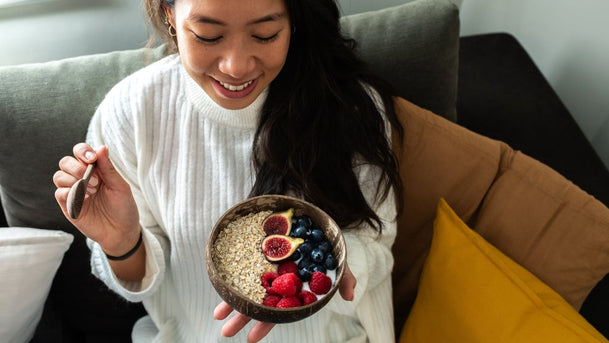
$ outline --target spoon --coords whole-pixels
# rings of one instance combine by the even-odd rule
[[[67,209],[69,216],[73,219],[77,219],[81,211],[84,200],[86,193],[87,186],[94,169],[95,163],[93,163],[88,165],[83,178],[74,183],[71,188],[68,194],[67,201]]]

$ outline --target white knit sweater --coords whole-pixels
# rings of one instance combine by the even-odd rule
[[[88,142],[94,146],[107,145],[115,167],[130,184],[139,208],[147,257],[145,278],[141,283],[127,282],[116,278],[98,244],[90,241],[92,271],[113,290],[131,302],[142,301],[150,316],[136,324],[133,334],[134,341],[183,342],[245,342],[251,323],[234,338],[220,337],[223,321],[213,320],[213,309],[222,301],[209,281],[205,265],[205,247],[209,232],[223,212],[247,196],[253,184],[254,175],[251,160],[252,143],[260,109],[266,97],[266,91],[247,108],[240,110],[227,110],[218,106],[185,72],[177,55],[173,54],[139,71],[121,82],[111,90],[94,115],[89,129]],[[270,342],[389,342],[394,340],[391,282],[390,275],[393,264],[391,248],[396,232],[394,199],[391,194],[384,203],[373,205],[380,217],[385,220],[384,234],[380,240],[369,227],[345,232],[349,265],[357,280],[354,302],[347,302],[337,293],[325,308],[307,319],[294,323],[277,325],[263,341]],[[378,171],[365,165],[357,168],[361,186],[370,203],[374,204],[374,186],[378,178]]]

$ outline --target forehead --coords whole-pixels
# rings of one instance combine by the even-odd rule
[[[283,18],[288,18],[287,11],[284,0],[178,0],[175,7],[176,11],[187,20],[198,22],[209,22],[221,24],[240,23],[253,23],[257,21],[279,20]]]

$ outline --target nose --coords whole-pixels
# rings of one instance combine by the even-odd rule
[[[227,45],[219,61],[218,67],[221,72],[237,80],[241,80],[253,71],[256,63],[254,53],[251,47],[246,43],[241,42],[238,40],[234,40],[231,44]]]

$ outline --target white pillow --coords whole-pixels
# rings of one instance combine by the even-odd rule
[[[1,227],[0,232],[0,342],[26,342],[31,339],[42,314],[44,304],[50,289],[52,281],[65,253],[75,237],[68,233],[60,231],[13,227]]]

